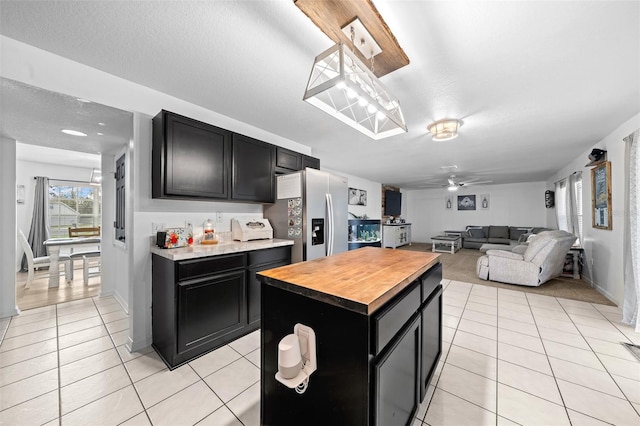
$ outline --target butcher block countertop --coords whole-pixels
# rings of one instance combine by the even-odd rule
[[[264,283],[314,299],[333,304],[363,314],[370,315],[437,263],[440,255],[428,252],[420,252],[369,247],[365,247],[331,256],[285,266],[257,273]]]

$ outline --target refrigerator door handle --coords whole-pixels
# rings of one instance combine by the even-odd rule
[[[334,234],[334,216],[332,200],[331,194],[325,194],[327,207],[328,219],[327,217],[328,227],[327,232],[328,236],[327,241],[327,247],[326,251],[328,257],[333,254]]]

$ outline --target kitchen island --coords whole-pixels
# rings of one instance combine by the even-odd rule
[[[262,283],[261,382],[261,424],[266,425],[333,424],[393,426],[410,424],[416,409],[426,394],[427,387],[441,354],[442,312],[441,266],[438,254],[367,247],[336,255],[259,272],[258,277]],[[275,375],[278,370],[278,344],[285,336],[294,332],[294,326],[299,323],[314,330],[316,343],[317,370],[313,372],[303,393],[299,393],[276,380]]]

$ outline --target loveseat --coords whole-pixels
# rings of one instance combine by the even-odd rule
[[[497,226],[493,225],[489,226],[480,226],[468,225],[464,231],[444,231],[448,234],[459,234],[462,239],[462,244],[463,248],[474,249],[480,249],[485,244],[501,244],[515,246],[523,238],[531,234],[537,234],[543,231],[549,230],[548,228],[538,227]]]

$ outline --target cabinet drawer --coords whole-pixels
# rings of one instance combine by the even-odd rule
[[[245,253],[241,254],[237,254],[224,256],[216,256],[208,258],[204,258],[182,261],[178,262],[177,273],[177,280],[181,281],[218,273],[237,268],[243,268],[245,265]]]
[[[251,266],[267,263],[276,262],[284,260],[290,260],[291,254],[291,246],[284,247],[280,247],[268,249],[258,250],[252,251],[248,253],[248,265]]]
[[[388,307],[374,316],[372,325],[373,337],[372,342],[374,355],[380,353],[384,348],[402,328],[412,315],[419,309],[421,302],[420,296],[421,288],[418,281],[416,281],[409,286],[409,289],[404,291],[392,301]]]
[[[422,287],[422,294],[421,301],[423,302],[429,298],[429,297],[442,281],[442,264],[438,263],[430,269],[421,277]]]

